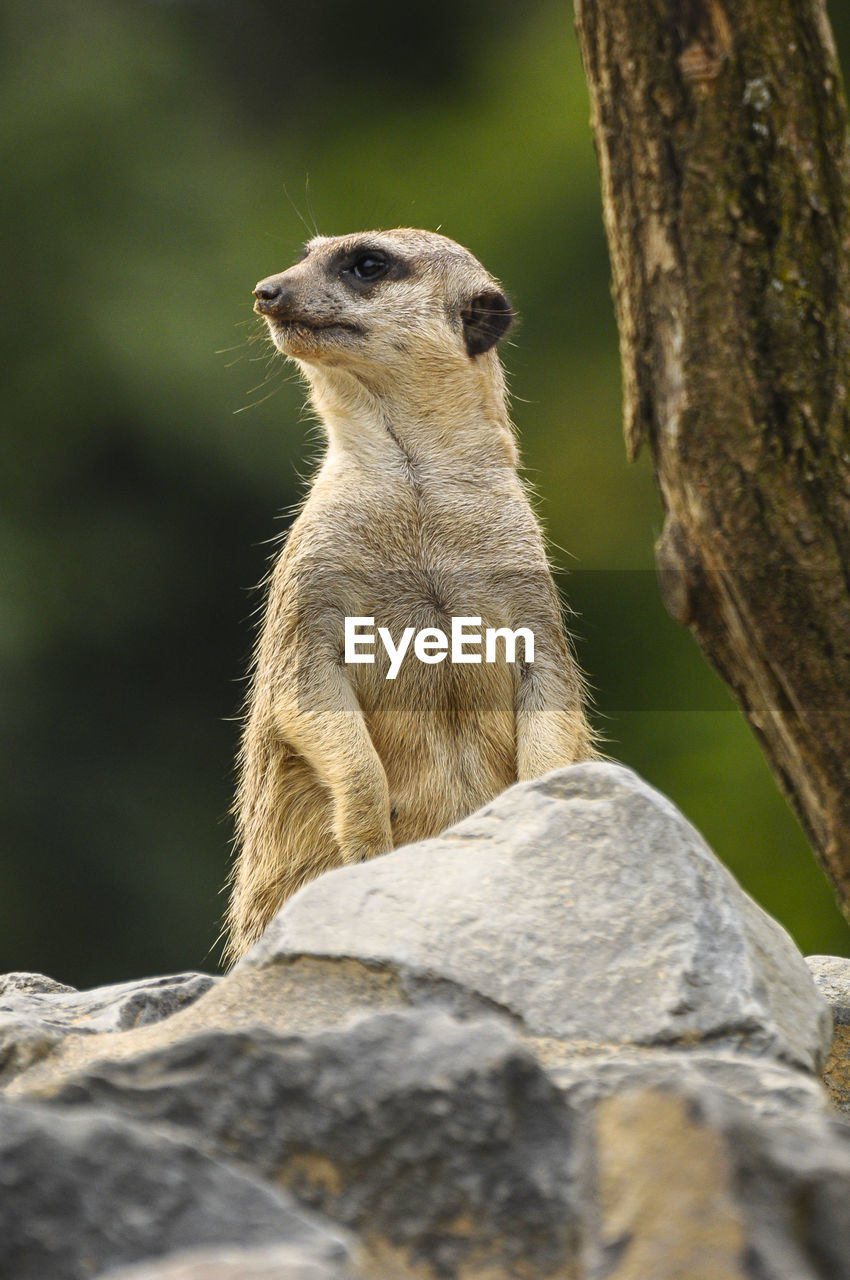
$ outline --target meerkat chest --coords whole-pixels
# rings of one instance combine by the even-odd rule
[[[310,517],[322,525],[322,546],[312,543],[315,556],[323,561],[324,575],[334,578],[332,593],[348,614],[354,611],[379,616],[386,626],[444,626],[455,616],[486,614],[497,626],[508,617],[515,573],[528,569],[529,531],[536,535],[536,525],[523,495],[494,494],[478,486],[442,484],[430,487],[377,486],[354,488]],[[532,537],[534,557],[543,554]]]
[[[433,699],[442,689],[454,706],[459,681],[464,685],[510,684],[517,664],[533,654],[533,638],[512,634],[522,625],[517,604],[518,584],[528,578],[528,560],[544,555],[535,523],[522,492],[496,495],[473,485],[442,486],[438,492],[413,494],[397,487],[384,490],[353,485],[305,506],[282,557],[285,573],[276,600],[299,619],[299,646],[327,648],[346,667],[364,705],[382,705],[391,689],[393,701],[427,686]],[[517,561],[517,547],[524,548],[522,565]]]

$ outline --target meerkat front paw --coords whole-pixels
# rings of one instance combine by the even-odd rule
[[[354,804],[337,806],[335,833],[343,862],[347,865],[363,862],[386,853],[393,848],[393,837],[388,799],[378,803],[368,804],[361,798]]]
[[[363,836],[356,840],[348,840],[344,843],[340,841],[340,849],[344,864],[349,865],[364,862],[388,852],[393,848],[392,833],[382,832],[371,836]]]

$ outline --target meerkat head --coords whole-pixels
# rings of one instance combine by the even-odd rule
[[[462,370],[486,360],[514,319],[512,306],[497,282],[468,250],[442,235],[421,230],[398,229],[333,237],[318,237],[308,242],[299,261],[288,270],[260,281],[254,290],[256,311],[265,318],[275,347],[298,362],[312,381],[320,371],[344,370],[369,385],[412,376],[417,368],[434,379],[440,367]]]

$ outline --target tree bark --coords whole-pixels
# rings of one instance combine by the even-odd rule
[[[838,61],[822,0],[576,0],[579,36],[590,93],[621,342],[626,442],[631,457],[645,440],[651,448],[667,518],[656,551],[662,594],[670,614],[692,628],[708,658],[732,687],[850,920],[850,340],[850,174],[847,115]]]

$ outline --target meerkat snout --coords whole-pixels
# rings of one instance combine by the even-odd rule
[[[286,286],[281,275],[277,275],[258,282],[253,292],[255,299],[254,309],[258,314],[276,316],[287,312],[293,300],[292,293]]]
[[[256,310],[259,305],[260,308],[265,304],[273,302],[279,295],[281,290],[281,286],[277,277],[273,277],[259,282],[253,290],[253,294],[258,302],[254,305]]]

